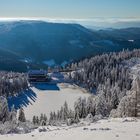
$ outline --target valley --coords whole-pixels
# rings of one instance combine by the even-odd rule
[[[140,140],[140,0],[0,0],[0,140]]]
[[[120,51],[126,49],[132,50],[134,48],[139,48],[140,40],[139,36],[140,28],[111,29],[101,29],[97,30],[93,29],[89,29],[79,24],[67,23],[54,23],[42,21],[23,20],[15,21],[4,22],[0,21],[0,66],[1,64],[0,70],[3,70],[25,72],[29,69],[46,69],[49,67],[53,67],[57,66],[64,67],[69,63],[81,60],[81,59],[93,56],[107,52],[116,51]]]

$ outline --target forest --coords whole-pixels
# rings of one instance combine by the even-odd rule
[[[55,125],[60,125],[64,123],[71,124],[80,122],[80,119],[86,119],[86,117],[90,117],[93,121],[107,117],[137,117],[140,115],[140,111],[139,107],[140,103],[140,78],[138,74],[134,80],[130,74],[130,68],[124,62],[132,59],[136,59],[140,57],[140,49],[134,49],[133,51],[125,50],[118,52],[113,52],[100,55],[87,59],[77,62],[71,64],[64,69],[67,70],[73,70],[72,72],[68,72],[68,76],[71,81],[79,86],[83,87],[89,91],[91,95],[88,99],[84,98],[84,99],[80,98],[76,101],[74,106],[74,110],[71,110],[65,101],[64,105],[56,112],[50,112],[50,117],[48,120],[48,124]],[[34,116],[33,119],[34,124],[40,124],[43,120],[38,118],[43,118],[43,114],[40,116]],[[46,124],[46,116],[44,124]]]
[[[49,118],[44,112],[38,116],[33,116],[32,122],[28,121],[25,116],[23,108],[20,109],[17,118],[17,111],[13,108],[9,112],[7,100],[6,98],[10,96],[15,96],[19,94],[24,94],[24,92],[28,87],[27,75],[23,73],[3,72],[0,73],[0,91],[0,120],[1,124],[8,126],[4,129],[0,127],[0,133],[9,133],[12,131],[17,131],[15,132],[21,133],[17,126],[22,125],[24,133],[29,131],[35,127],[49,125],[57,125],[68,124],[66,125],[78,124],[82,119],[89,120],[92,122],[108,117],[140,117],[140,76],[132,77],[130,67],[124,62],[128,61],[129,62],[132,58],[137,60],[140,56],[140,49],[134,49],[133,51],[125,50],[118,52],[107,53],[93,57],[82,60],[78,62],[72,63],[65,68],[65,69],[74,71],[67,72],[68,77],[68,81],[86,89],[92,94],[88,99],[80,97],[74,104],[74,110],[70,109],[66,101],[64,104],[57,112],[50,112]]]

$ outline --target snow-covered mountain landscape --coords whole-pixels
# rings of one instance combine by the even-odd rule
[[[140,140],[140,7],[140,0],[119,0],[115,1],[111,0],[19,0],[0,0],[0,140],[73,140],[106,140]]]
[[[1,121],[0,130],[0,138],[7,140],[12,139],[26,138],[29,139],[66,139],[79,138],[83,140],[92,138],[93,137],[102,140],[107,136],[109,140],[116,139],[122,140],[127,137],[128,140],[138,140],[140,136],[139,129],[140,101],[139,83],[140,63],[140,50],[134,49],[136,50],[130,51],[126,50],[118,53],[113,53],[100,55],[74,63],[64,72],[55,71],[48,73],[52,80],[45,83],[31,83],[27,81],[27,75],[23,73],[5,72],[0,73],[3,78],[0,84],[2,88],[2,95],[0,99],[0,117]],[[91,76],[94,80],[96,77],[96,82],[91,79]],[[88,68],[93,69],[93,71],[89,71]],[[99,72],[101,67],[103,72]],[[98,74],[104,74],[101,75],[97,77]],[[105,74],[108,78],[104,78]],[[92,75],[89,77],[86,75]],[[7,85],[5,89],[5,84]]]

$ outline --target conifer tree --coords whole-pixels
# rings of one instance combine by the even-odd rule
[[[21,108],[20,107],[18,120],[21,122],[25,122],[26,120],[24,112],[24,110],[25,109]]]

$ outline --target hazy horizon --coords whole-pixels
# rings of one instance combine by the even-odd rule
[[[8,18],[12,18],[16,17],[25,18],[23,17],[29,18],[33,18],[31,17],[37,18],[44,17],[42,18],[59,19],[90,19],[99,17],[108,18],[114,17],[127,18],[131,18],[129,17],[136,18],[140,18],[140,8],[139,10],[140,1],[138,0],[110,0],[106,1],[106,0],[59,0],[10,0],[0,0],[0,17],[3,18],[7,17]]]
[[[0,22],[5,22],[22,21],[42,21],[54,23],[73,23],[80,24],[87,27],[108,28],[119,28],[136,27],[140,27],[140,18],[132,18],[134,17],[124,18],[114,17],[110,18],[98,17],[86,19],[69,19],[55,18],[57,19],[52,18],[38,17],[39,18],[33,17],[14,17],[16,18],[12,17],[14,18],[0,18]]]

